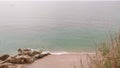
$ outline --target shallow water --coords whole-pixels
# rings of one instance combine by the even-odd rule
[[[73,2],[75,1],[70,2],[66,1],[62,2],[57,2],[53,1],[51,2],[45,1],[47,2],[33,1],[7,1],[6,2],[2,1],[3,2],[0,2],[0,50],[1,53],[10,53],[15,51],[16,49],[21,48],[34,48],[46,50],[55,51],[94,51],[98,45],[94,44],[96,43],[99,44],[100,42],[105,41],[108,36],[109,32],[114,33],[118,31],[120,26],[120,13],[119,15],[120,9],[120,2],[111,2],[113,1],[108,2],[102,1],[104,2]]]

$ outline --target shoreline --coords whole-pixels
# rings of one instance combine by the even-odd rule
[[[79,52],[81,51],[72,51],[74,52],[70,51],[72,52],[68,51],[45,51],[46,54],[47,52],[53,55],[59,55],[72,54],[96,54],[96,52],[94,51],[90,52],[84,51]]]
[[[34,63],[25,65],[26,67],[27,68],[74,68],[74,66],[78,67],[82,65],[80,65],[81,63],[80,62],[82,59],[82,64],[84,64],[85,68],[88,68],[89,67],[88,64],[90,58],[88,58],[88,54],[90,56],[94,56],[95,54],[96,53],[88,52],[72,52],[64,53],[60,53],[56,52],[58,53],[54,53],[41,59],[36,60]]]
[[[8,54],[3,54],[3,55],[1,54],[0,58],[1,62],[0,66],[3,65],[1,66],[5,66],[9,68],[9,66],[14,66],[16,68],[40,68],[38,67],[43,68],[50,68],[48,67],[53,68],[73,68],[75,66],[79,67],[81,63],[80,62],[82,59],[82,64],[84,64],[85,68],[88,68],[89,67],[88,64],[90,58],[87,58],[91,56],[92,57],[97,53],[93,52],[75,52],[59,51],[44,51],[36,49],[32,49],[28,48],[29,49],[18,49],[17,51],[18,53],[14,55]]]
[[[64,51],[60,51],[58,52],[48,52],[52,55],[77,55],[75,54],[86,55],[84,54],[89,55],[95,55],[97,53],[95,52],[70,52]]]

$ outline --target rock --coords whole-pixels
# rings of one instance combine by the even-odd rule
[[[34,62],[34,59],[31,57],[27,55],[23,55],[19,56],[10,57],[5,61],[7,62],[19,64],[28,64]]]
[[[0,63],[0,68],[7,68],[9,67],[5,65],[1,65]]]
[[[17,58],[14,56],[9,56],[11,57],[7,58],[5,62],[16,63],[18,63],[19,62]]]
[[[37,55],[35,55],[36,60],[37,59],[42,58],[46,56],[50,55],[50,53],[45,52]]]
[[[18,55],[31,55],[32,53],[31,49],[18,49]]]
[[[18,54],[13,56],[7,55],[9,54],[4,54],[0,56],[0,68],[27,68],[24,66],[19,66],[16,64],[30,64],[34,62],[36,60],[40,58],[42,58],[46,56],[50,55],[50,53],[41,51],[41,50],[27,49],[18,49]]]
[[[5,60],[10,56],[8,54],[4,54],[0,56],[0,60],[4,61]]]
[[[39,50],[34,50],[31,55],[32,57],[38,54],[41,54],[43,52]]]
[[[23,64],[29,64],[35,61],[34,60],[32,57],[31,57],[27,55],[20,55],[22,56],[17,56],[16,58],[18,61],[18,63]]]
[[[41,50],[37,50],[29,49],[18,49],[18,55],[28,55],[32,57],[36,55],[37,54],[41,54],[43,52]]]
[[[27,55],[31,57],[36,60],[36,59],[46,57],[44,56],[50,55],[50,53],[41,51],[42,50],[29,49],[18,49],[18,55]]]
[[[0,60],[0,64],[4,63],[5,61]]]

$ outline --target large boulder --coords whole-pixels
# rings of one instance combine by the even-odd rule
[[[31,55],[32,52],[31,49],[18,49],[18,55]]]
[[[27,55],[21,55],[19,56],[20,55],[16,56],[10,57],[5,61],[7,62],[19,64],[28,64],[34,62],[34,59],[31,57]]]
[[[2,54],[4,55],[0,55],[0,60],[4,61],[5,60],[10,56],[7,54]]]
[[[28,55],[32,57],[38,54],[41,54],[43,52],[41,50],[37,50],[26,48],[28,49],[18,49],[18,55]]]
[[[29,64],[35,61],[34,60],[32,57],[31,57],[27,55],[20,55],[22,56],[17,56],[16,58],[18,61],[18,63],[23,64]]]
[[[32,51],[32,52],[31,56],[34,57],[32,56],[38,55],[42,53],[43,52],[39,50],[36,50]]]
[[[17,60],[16,56],[11,56],[4,61],[6,62],[15,63],[19,63],[18,58]]]
[[[36,60],[40,58],[42,58],[51,54],[48,52],[44,52],[40,50],[30,49],[26,48],[28,49],[18,49],[18,54],[13,56],[11,56],[7,54],[0,55],[0,68],[26,68],[23,66],[21,67],[16,64],[30,64],[34,62]]]
[[[37,59],[42,58],[46,56],[51,55],[51,54],[47,52],[43,52],[43,53],[35,55],[35,56],[33,57]]]

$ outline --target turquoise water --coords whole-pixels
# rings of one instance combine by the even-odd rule
[[[108,36],[109,32],[114,33],[118,31],[120,26],[120,2],[116,1],[117,2],[111,2],[113,1],[108,2],[102,1],[104,2],[94,2],[96,1],[88,2],[81,2],[83,1],[78,2],[72,1],[73,2],[66,1],[62,1],[58,2],[54,1],[50,2],[46,1],[47,2],[37,1],[3,1],[1,2],[0,3],[0,50],[1,53],[10,53],[16,51],[16,49],[21,48],[34,48],[46,50],[55,51],[94,51],[98,45],[94,45],[97,43],[98,44],[101,42],[106,40]]]

